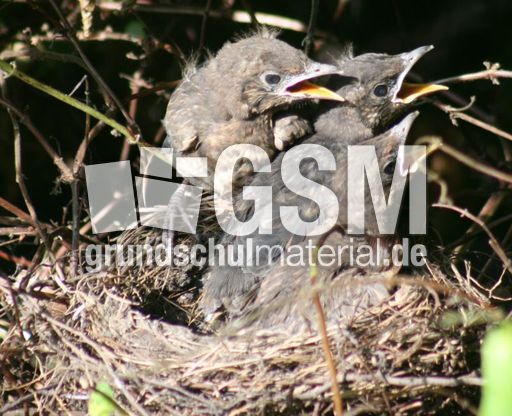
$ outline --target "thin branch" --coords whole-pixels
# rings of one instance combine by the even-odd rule
[[[478,160],[467,155],[453,147],[441,141],[441,139],[437,137],[425,137],[421,139],[424,142],[435,144],[438,143],[442,144],[436,148],[440,150],[464,164],[475,170],[504,182],[512,183],[512,174],[500,171],[489,165],[483,163]]]
[[[28,59],[45,61],[49,60],[69,64],[74,64],[79,66],[83,69],[87,71],[87,68],[79,57],[73,55],[44,50],[41,46],[36,47],[29,45],[21,49],[13,50],[4,50],[0,55],[0,59],[6,60],[17,59],[21,59],[25,58]],[[32,42],[36,43],[40,43],[40,39],[34,36]],[[41,40],[55,41],[46,38]],[[25,41],[25,39],[21,37],[20,41]]]
[[[0,250],[0,259],[7,260],[5,261],[11,262],[26,268],[29,268],[33,266],[32,262],[23,257],[19,257],[12,255]]]
[[[206,28],[208,19],[212,4],[212,0],[206,0],[206,6],[204,10],[203,18],[202,18],[200,34],[199,51],[202,51],[204,47],[205,42]]]
[[[0,98],[0,105],[2,105],[8,109],[17,116],[19,120],[32,134],[51,158],[54,164],[56,165],[60,172],[62,180],[69,182],[74,178],[70,168],[66,164],[63,159],[53,148],[41,132],[34,126],[29,117],[18,109],[7,100]]]
[[[480,210],[478,217],[481,221],[486,222],[493,216],[498,209],[505,198],[505,192],[493,192],[490,196],[486,202]],[[475,240],[471,238],[466,244],[455,247],[454,253],[464,252],[468,252],[470,248]],[[473,223],[465,232],[465,236],[471,235],[475,233],[479,228],[477,224]]]
[[[314,289],[313,295],[312,297],[318,317],[319,330],[321,337],[324,355],[331,379],[331,388],[333,396],[333,404],[336,416],[342,416],[343,412],[343,405],[342,398],[337,379],[337,374],[336,365],[330,348],[325,315],[318,290]],[[315,247],[313,254],[312,262],[310,270],[310,282],[312,287],[316,286],[318,275],[318,266],[317,262],[318,258],[318,247],[322,246],[330,234],[337,232],[344,233],[340,226],[336,226],[327,233],[322,236]]]
[[[475,223],[486,233],[489,238],[489,244],[494,251],[498,256],[510,274],[512,274],[512,260],[508,257],[499,243],[492,232],[491,232],[483,221],[474,215],[470,213],[467,209],[463,209],[459,207],[451,205],[437,203],[432,205],[434,207],[452,210],[469,219]]]
[[[137,139],[123,126],[114,120],[108,117],[91,107],[59,91],[54,88],[42,83],[20,71],[3,60],[0,60],[0,69],[8,75],[6,76],[13,76],[33,87],[65,103],[86,113],[110,126],[128,139],[132,144],[141,143],[143,142]]]
[[[24,236],[32,236],[37,235],[37,233],[33,227],[0,227],[0,236],[13,236],[17,235]],[[18,239],[15,240],[18,241]],[[4,243],[1,244],[4,245]]]
[[[311,6],[310,17],[308,25],[307,32],[306,36],[303,41],[305,55],[309,55],[314,37],[314,32],[315,32],[318,14],[319,4],[319,0],[311,0]]]
[[[157,5],[153,4],[149,5],[137,4],[129,6],[134,12],[150,13],[203,16],[204,12],[203,8],[197,7],[175,6],[159,4]],[[304,33],[307,31],[307,26],[301,21],[273,14],[257,12],[254,15],[259,24],[277,27],[285,30],[289,30]],[[226,18],[238,23],[245,23],[252,24],[253,18],[248,12],[240,10],[232,12],[229,10],[214,10],[210,11],[209,15],[213,18]],[[97,7],[104,10],[117,11],[127,10],[127,8],[124,3],[112,1],[102,1]]]
[[[135,82],[141,78],[140,70],[135,72],[133,77],[133,81],[134,82],[130,81],[131,94],[133,95],[139,93],[139,83]],[[124,160],[128,160],[130,151],[130,145],[129,141],[125,139],[120,155],[119,160],[123,161]],[[138,104],[138,99],[134,99],[129,101],[129,113],[131,118],[135,119],[137,114]]]
[[[436,107],[449,114],[453,122],[457,119],[461,119],[467,122],[476,126],[492,133],[498,136],[506,139],[512,141],[512,134],[509,133],[469,115],[442,103],[435,101],[434,104]]]
[[[382,374],[371,374],[367,375],[361,374],[347,374],[345,379],[352,382],[371,381],[375,380],[376,378],[390,385],[396,386],[413,387],[421,387],[436,386],[447,387],[470,386],[483,386],[483,379],[473,374],[457,377],[438,377],[432,376],[418,377],[410,376],[412,377],[389,376]]]
[[[35,223],[30,215],[28,214],[24,211],[9,202],[2,197],[0,197],[0,207],[3,208],[9,212],[10,212],[18,218],[35,228]]]
[[[485,70],[480,71],[472,73],[440,79],[433,82],[433,83],[438,84],[449,84],[479,80],[485,79],[490,80],[493,84],[498,85],[499,83],[499,78],[512,78],[512,71],[500,69],[500,64],[496,63],[484,62]]]
[[[251,4],[249,0],[241,0],[241,2],[243,6],[246,10],[250,17],[250,22],[253,27],[255,27],[259,25],[258,19],[256,15],[255,11]]]
[[[461,152],[453,147],[446,144],[440,147],[440,150],[444,152],[466,165],[482,173],[508,183],[512,183],[512,175],[501,171],[489,165],[484,164],[477,160]]]
[[[43,227],[39,222],[36,211],[33,204],[24,180],[21,144],[21,134],[18,121],[16,117],[10,109],[7,109],[13,127],[14,141],[14,155],[16,179],[21,193],[33,223],[47,251],[49,258],[54,262],[57,273],[55,280],[57,283],[65,293],[69,292],[64,282],[66,280],[65,276],[52,251],[51,244],[45,229]],[[5,100],[5,86],[4,84],[3,92]]]
[[[349,0],[338,0],[338,4],[337,5],[336,10],[333,17],[333,22],[335,22],[339,20],[343,14],[349,2]]]
[[[64,15],[55,2],[55,0],[48,0],[59,17],[60,20],[63,27],[66,31],[69,39],[79,54],[91,74],[99,85],[107,94],[111,100],[111,104],[115,104],[121,112],[126,120],[130,129],[136,138],[140,140],[141,134],[140,129],[134,120],[130,116],[123,106],[121,102],[96,70],[81,47],[78,39],[73,29]]]

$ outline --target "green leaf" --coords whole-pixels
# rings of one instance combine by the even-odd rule
[[[88,405],[88,412],[90,416],[112,416],[118,408],[114,400],[114,392],[110,386],[105,382],[99,382],[96,386],[95,390],[90,394]]]
[[[482,347],[482,371],[484,382],[480,412],[480,416],[510,416],[512,413],[512,322],[508,321],[488,333],[485,338]]]

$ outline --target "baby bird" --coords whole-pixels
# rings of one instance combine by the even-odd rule
[[[253,144],[263,149],[270,158],[294,140],[310,132],[309,123],[289,113],[288,117],[273,119],[275,113],[298,103],[319,99],[343,101],[342,97],[327,89],[310,83],[311,79],[334,73],[339,73],[339,67],[317,63],[307,58],[306,54],[265,32],[232,43],[228,43],[210,60],[187,74],[182,83],[171,96],[163,122],[172,148],[181,156],[206,157],[208,162],[208,177],[188,178],[189,182],[200,186],[209,193],[214,193],[214,172],[218,158],[225,149],[234,144]],[[252,172],[258,168],[258,161],[253,165],[246,160],[239,160],[233,175],[219,175],[216,187],[221,195],[231,184],[237,185]]]

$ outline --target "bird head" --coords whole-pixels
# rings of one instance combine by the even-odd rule
[[[398,172],[401,176],[407,174],[404,157],[400,150],[400,146],[405,145],[408,134],[415,120],[420,113],[416,111],[409,114],[392,127],[377,137],[363,141],[361,145],[374,145],[376,148],[377,157],[379,161],[383,184],[387,186],[391,184],[396,166],[399,170]]]
[[[346,98],[346,100],[359,108],[363,120],[368,127],[372,128],[385,127],[411,105],[421,97],[434,92],[449,89],[445,86],[433,84],[414,84],[404,82],[406,76],[417,61],[429,51],[433,49],[433,46],[423,46],[409,52],[393,55],[369,53],[352,58],[344,59],[338,63],[344,77],[352,77],[357,80],[351,84],[341,86],[341,88],[335,89],[338,94]]]
[[[312,83],[312,79],[335,73],[339,73],[340,69],[332,65],[316,63],[308,58],[304,53],[277,39],[258,36],[252,36],[233,43],[229,43],[222,48],[214,59],[210,61],[208,74],[215,79],[215,85],[221,93],[222,103],[227,109],[230,116],[242,118],[251,117],[266,113],[272,113],[295,103],[318,99],[343,101],[342,97],[328,89]]]
[[[405,159],[404,148],[402,147],[405,143],[410,130],[420,112],[416,111],[409,114],[392,127],[383,133],[373,138],[364,141],[358,144],[365,145],[374,146],[379,166],[379,171],[380,175],[376,177],[372,176],[367,177],[367,181],[380,181],[384,189],[386,201],[389,203],[389,195],[393,181],[395,175],[406,176],[408,165]],[[367,192],[365,194],[365,233],[369,235],[379,235],[379,229],[377,220],[375,215],[373,199],[379,197]]]

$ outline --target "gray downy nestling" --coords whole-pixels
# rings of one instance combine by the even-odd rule
[[[315,143],[319,141],[334,141],[343,145],[354,144],[375,136],[387,128],[393,121],[408,111],[421,97],[434,92],[447,89],[445,86],[432,84],[411,84],[404,81],[407,74],[416,62],[434,47],[424,46],[411,51],[395,55],[369,53],[357,56],[344,55],[337,60],[337,65],[343,73],[343,77],[333,78],[329,87],[347,99],[342,103],[333,103],[323,102],[318,110],[314,124],[315,133],[303,139],[298,143]],[[244,297],[244,293],[252,291],[264,273],[254,268],[244,267],[214,267],[206,274],[204,294],[201,307],[207,316],[222,308],[229,297]],[[223,245],[244,246],[247,238],[254,238],[258,243],[282,246],[295,237],[278,226],[278,231],[263,235],[252,234],[243,238],[226,234],[221,241]],[[258,173],[252,181],[251,185],[272,185],[274,194],[279,193],[273,189],[283,189],[280,168],[283,154],[279,154],[272,164],[271,173]],[[234,202],[234,210],[241,221],[246,220],[253,215],[253,202],[237,197]],[[286,200],[291,192],[276,196]]]
[[[383,282],[371,282],[372,278],[382,279],[388,276],[394,276],[400,270],[400,264],[394,264],[391,253],[393,244],[397,241],[396,236],[380,236],[373,234],[377,228],[374,222],[370,227],[370,233],[362,236],[349,236],[340,231],[329,233],[322,243],[322,253],[335,253],[332,262],[330,257],[318,258],[315,262],[317,266],[316,284],[323,289],[321,296],[326,320],[330,322],[343,320],[347,322],[357,314],[383,301],[389,294]],[[239,311],[240,317],[234,325],[241,327],[254,326],[260,328],[280,328],[294,331],[305,326],[314,325],[316,314],[311,295],[311,265],[307,255],[304,264],[297,264],[296,260],[286,258],[289,254],[285,251],[281,259],[267,268],[257,287],[242,298],[234,299],[241,303],[232,306]],[[418,113],[410,114],[389,130],[374,138],[362,141],[359,145],[375,147],[379,162],[380,179],[387,194],[395,174],[406,175],[404,154],[398,148],[404,144],[411,126]],[[340,197],[340,201],[344,201],[347,194],[346,185],[347,148],[336,146],[330,148],[336,154],[337,168],[334,174],[317,173],[314,180],[324,180]],[[308,238],[296,243],[304,252],[318,244],[319,238]],[[365,212],[373,207],[368,192],[365,199]],[[357,257],[360,253],[364,253],[359,262]]]
[[[189,182],[202,186],[208,192],[213,193],[213,175],[218,156],[232,144],[253,144],[262,148],[270,158],[285,147],[287,143],[310,132],[307,121],[292,115],[288,117],[274,121],[273,116],[276,112],[302,102],[322,99],[342,101],[342,97],[325,88],[312,84],[309,80],[340,71],[335,66],[317,63],[307,58],[303,52],[277,39],[270,32],[261,32],[255,35],[224,45],[218,53],[204,64],[187,72],[182,83],[171,96],[163,122],[172,148],[181,156],[207,157],[208,163],[208,178],[189,178]],[[225,190],[232,178],[235,186],[256,168],[247,161],[240,160],[232,177],[229,171],[221,178],[227,184],[220,184],[217,189]]]

